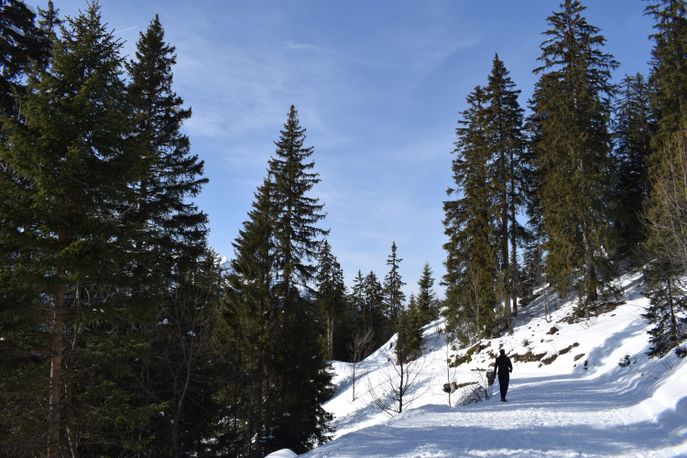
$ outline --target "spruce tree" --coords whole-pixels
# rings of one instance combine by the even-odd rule
[[[620,86],[614,109],[614,126],[615,148],[613,156],[615,163],[614,168],[616,172],[615,186],[616,202],[614,219],[619,243],[617,249],[619,256],[639,260],[639,246],[645,238],[645,227],[642,216],[647,199],[649,190],[646,163],[650,150],[650,141],[652,132],[649,99],[649,89],[643,75],[639,74],[625,76]]]
[[[418,289],[419,289],[416,301],[417,308],[420,316],[421,326],[435,320],[439,317],[439,302],[433,289],[434,284],[434,280],[430,266],[426,263],[423,268],[423,271],[421,277],[418,282]]]
[[[387,259],[386,263],[389,267],[389,271],[385,277],[383,287],[385,307],[387,316],[392,326],[395,326],[404,304],[405,298],[402,288],[405,284],[402,280],[399,270],[399,264],[404,259],[397,257],[397,245],[392,241],[391,252]]]
[[[330,377],[320,343],[319,328],[316,322],[318,315],[312,295],[316,267],[313,263],[322,239],[328,232],[316,225],[324,216],[319,200],[309,195],[312,189],[320,180],[318,174],[312,171],[315,163],[310,159],[315,149],[305,146],[305,129],[300,126],[296,109],[292,105],[273,156],[268,163],[271,182],[270,196],[275,246],[274,251],[274,277],[273,296],[281,313],[279,333],[275,338],[282,344],[274,362],[279,386],[277,401],[274,406],[273,427],[269,448],[273,450],[286,447],[300,453],[328,439],[330,415],[320,406],[330,395]]]
[[[468,108],[462,113],[461,126],[457,130],[457,139],[452,169],[456,189],[448,189],[449,197],[460,192],[460,198],[444,202],[445,219],[444,224],[448,242],[443,246],[447,252],[445,283],[447,287],[445,313],[448,329],[467,341],[491,334],[494,322],[494,310],[497,304],[494,286],[496,279],[496,251],[491,202],[491,188],[488,181],[489,139],[487,135],[488,116],[485,107],[487,96],[485,90],[478,85],[467,98]]]
[[[534,71],[541,76],[536,85],[531,105],[532,116],[530,120],[532,144],[537,170],[537,195],[542,211],[542,226],[547,254],[546,276],[560,294],[564,295],[576,288],[581,301],[581,313],[587,313],[589,305],[595,303],[608,266],[607,261],[610,184],[610,135],[608,129],[611,91],[610,73],[617,65],[611,56],[601,51],[605,41],[598,28],[589,24],[582,14],[585,8],[578,0],[564,0],[560,10],[548,17],[549,28],[545,33],[546,38],[541,45],[540,66]],[[579,281],[571,285],[571,280],[580,277]]]
[[[341,328],[345,331],[347,306],[346,295],[342,269],[336,258],[331,251],[331,247],[327,240],[323,240],[318,257],[318,263],[316,277],[317,288],[316,301],[324,319],[325,343],[325,357],[329,360],[334,358],[335,337],[341,332],[339,324],[345,324]]]
[[[493,60],[492,70],[486,87],[488,127],[488,131],[490,155],[489,178],[493,193],[493,217],[496,222],[496,233],[498,249],[500,290],[504,306],[505,318],[508,328],[512,333],[512,315],[517,315],[518,281],[518,260],[517,251],[524,229],[517,220],[517,215],[524,203],[525,162],[523,158],[525,145],[523,130],[523,111],[518,102],[519,91],[516,87],[503,63],[496,54]]]
[[[157,322],[167,319],[169,327],[151,326],[146,337],[152,348],[142,370],[151,385],[143,389],[152,400],[174,404],[165,418],[166,427],[159,434],[169,435],[169,449],[177,453],[193,440],[189,431],[190,421],[201,423],[192,417],[188,400],[200,393],[189,392],[189,389],[207,390],[206,386],[195,384],[180,387],[157,383],[172,376],[175,380],[182,374],[199,371],[205,362],[197,358],[188,359],[189,348],[199,351],[198,339],[189,339],[170,333],[169,329],[198,327],[193,323],[185,323],[190,319],[196,320],[201,310],[191,301],[178,299],[181,285],[184,297],[191,291],[199,291],[194,280],[204,261],[207,218],[192,201],[207,181],[203,176],[203,162],[191,152],[189,138],[181,132],[182,123],[191,117],[191,110],[183,107],[183,101],[173,90],[173,69],[176,59],[174,47],[167,44],[159,19],[156,15],[145,31],[139,34],[135,56],[127,65],[130,80],[128,96],[133,112],[136,146],[142,160],[142,175],[134,187],[136,194],[128,214],[133,224],[142,227],[133,241],[132,251],[138,255],[131,269],[138,282],[131,299],[151,311]],[[178,357],[171,357],[174,348],[179,349]]]
[[[116,384],[132,375],[120,358],[128,358],[131,347],[123,348],[108,364],[123,370],[110,377],[110,391],[97,393],[94,385],[108,377],[107,373],[95,370],[114,345],[123,343],[103,336],[131,318],[120,288],[130,281],[120,267],[130,262],[127,243],[134,228],[122,221],[122,211],[132,199],[131,184],[137,179],[140,168],[132,142],[131,112],[122,79],[121,45],[103,25],[98,6],[92,3],[88,9],[61,28],[61,39],[56,43],[50,67],[29,80],[27,92],[20,96],[21,122],[5,117],[3,123],[7,139],[0,153],[0,160],[14,171],[18,180],[8,183],[15,199],[11,214],[3,212],[2,221],[14,229],[15,256],[13,270],[22,273],[25,284],[30,285],[50,316],[43,318],[49,325],[50,368],[43,368],[49,376],[46,397],[46,441],[48,457],[61,456],[67,430],[65,410],[69,402],[71,415],[79,419],[80,406],[93,402],[96,395],[100,404],[91,404],[91,418],[99,418],[97,424],[82,416],[82,425],[95,434],[109,422],[110,437],[117,437],[126,421],[116,426],[111,417],[97,417],[116,401],[122,409],[135,400]],[[100,345],[89,346],[89,335],[99,335]],[[131,423],[140,419],[130,405]],[[73,440],[82,432],[72,428]],[[87,379],[87,367],[95,378]]]
[[[646,247],[651,260],[645,276],[651,303],[647,311],[647,317],[654,326],[650,331],[652,345],[651,354],[655,356],[662,355],[681,340],[681,324],[676,317],[679,310],[684,308],[685,289],[679,287],[679,279],[685,272],[685,265],[678,255],[682,250],[684,236],[675,237],[681,230],[687,219],[681,210],[683,204],[680,195],[684,181],[685,149],[684,130],[687,124],[687,3],[683,0],[652,1],[646,8],[646,13],[654,18],[653,48],[649,81],[651,113],[655,125],[651,141],[651,151],[647,159],[648,166],[649,196],[645,213],[648,224]]]

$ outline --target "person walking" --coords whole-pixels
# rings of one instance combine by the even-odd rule
[[[500,355],[496,358],[495,365],[495,371],[498,377],[501,399],[502,402],[507,402],[506,397],[508,389],[510,373],[511,373],[513,368],[511,361],[506,355],[504,349],[500,349]]]

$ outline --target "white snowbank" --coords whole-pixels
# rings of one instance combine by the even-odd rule
[[[297,456],[297,454],[292,451],[288,449],[282,449],[277,451],[276,451],[265,456],[265,458],[292,458]]]

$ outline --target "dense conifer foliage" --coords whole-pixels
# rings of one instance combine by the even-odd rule
[[[608,278],[609,224],[610,178],[611,174],[609,118],[610,114],[611,70],[618,65],[602,48],[605,41],[598,28],[589,24],[583,16],[584,7],[579,1],[567,0],[548,19],[550,28],[545,32],[546,39],[541,45],[540,67],[534,71],[540,76],[531,103],[532,143],[536,172],[540,177],[536,191],[542,210],[542,224],[547,254],[546,268],[547,278],[561,295],[576,291],[582,299],[582,311],[586,312],[588,306],[598,300],[600,288]]]
[[[649,192],[647,166],[652,130],[652,119],[650,111],[649,88],[645,78],[640,74],[626,76],[618,87],[614,111],[614,132],[615,148],[613,154],[615,174],[614,186],[615,202],[614,216],[617,239],[617,252],[620,257],[629,257],[635,265],[640,259],[640,247],[646,236],[646,228],[643,222],[643,216]]]
[[[226,313],[227,351],[234,354],[233,364],[239,376],[234,389],[227,392],[226,402],[235,406],[231,413],[236,430],[229,437],[228,449],[237,455],[258,456],[286,447],[302,452],[327,439],[329,430],[327,423],[331,416],[320,407],[330,394],[330,378],[325,360],[325,352],[333,352],[333,337],[336,315],[345,304],[342,274],[327,242],[320,239],[328,233],[316,225],[323,217],[321,203],[309,193],[319,180],[311,158],[314,148],[305,146],[305,130],[300,126],[296,109],[292,106],[269,164],[268,177],[259,189],[249,218],[234,245],[236,251],[229,278]],[[317,324],[323,313],[326,318],[326,345],[322,344],[321,326]],[[319,267],[314,263],[319,255]]]
[[[651,332],[652,354],[661,355],[678,345],[681,339],[687,332],[684,321],[686,292],[681,279],[686,273],[684,259],[681,255],[685,237],[683,232],[687,218],[684,212],[685,204],[685,131],[687,124],[687,4],[681,0],[651,2],[645,10],[655,21],[654,27],[651,72],[649,79],[652,129],[651,148],[647,158],[649,194],[648,200],[645,204],[648,230],[646,249],[651,261],[647,269],[647,282],[651,303],[646,316],[655,326]]]
[[[487,128],[488,117],[486,108],[488,103],[487,93],[478,85],[467,98],[468,107],[462,114],[461,127],[457,128],[456,156],[453,161],[453,178],[458,188],[449,190],[449,196],[459,193],[460,198],[444,202],[446,234],[449,240],[445,245],[447,254],[445,282],[447,286],[445,310],[448,328],[457,332],[462,339],[469,340],[491,334],[495,323],[495,310],[498,304],[495,285],[497,280],[497,246],[495,242],[495,222],[492,218],[492,189],[489,184],[488,169],[490,154],[490,141]]]

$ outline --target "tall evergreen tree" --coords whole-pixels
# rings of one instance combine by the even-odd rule
[[[532,147],[535,155],[539,188],[537,192],[542,210],[542,226],[545,236],[545,248],[547,252],[547,277],[561,295],[572,290],[571,280],[579,275],[581,279],[576,286],[581,300],[582,313],[586,313],[589,305],[597,300],[604,273],[607,267],[606,257],[608,234],[610,184],[610,137],[608,126],[611,90],[610,73],[617,65],[611,56],[601,51],[605,41],[598,28],[589,24],[582,14],[585,8],[578,0],[564,0],[560,10],[548,17],[549,28],[545,33],[546,38],[541,45],[540,66],[534,72],[540,75],[531,104]]]
[[[525,160],[523,159],[525,144],[523,129],[523,111],[518,102],[519,91],[516,87],[503,63],[496,54],[493,60],[493,66],[485,89],[487,99],[486,108],[488,120],[487,125],[491,157],[489,171],[489,178],[493,194],[493,217],[496,222],[496,233],[498,248],[500,290],[504,306],[505,317],[508,328],[512,332],[512,315],[517,315],[519,289],[518,284],[518,260],[517,251],[524,229],[517,220],[517,216],[524,203]]]
[[[310,196],[310,191],[320,180],[318,174],[312,171],[315,163],[310,159],[314,151],[313,147],[305,147],[305,130],[300,125],[295,107],[291,106],[273,157],[269,160],[269,172],[271,180],[270,203],[273,219],[275,270],[273,294],[281,313],[279,333],[275,338],[282,344],[274,364],[279,376],[279,392],[272,421],[274,425],[269,448],[276,449],[287,447],[299,452],[304,452],[316,444],[328,440],[328,422],[331,417],[320,405],[330,396],[330,377],[320,343],[316,304],[311,298],[316,266],[312,263],[316,258],[321,239],[327,232],[316,225],[324,216],[319,200]]]
[[[686,271],[680,255],[684,237],[683,229],[687,218],[682,210],[684,205],[683,201],[685,154],[684,130],[687,125],[687,4],[684,0],[662,0],[651,2],[646,9],[646,13],[654,18],[654,43],[649,81],[652,117],[655,125],[651,141],[652,150],[647,159],[648,167],[649,197],[646,209],[648,228],[646,246],[652,259],[646,273],[646,282],[651,303],[647,311],[647,318],[655,325],[650,331],[652,345],[651,355],[662,355],[681,340],[681,324],[677,318],[679,310],[684,309],[685,293],[678,280]]]
[[[317,289],[316,300],[325,322],[325,357],[329,360],[334,358],[335,335],[340,332],[338,324],[346,321],[347,303],[342,269],[336,258],[331,251],[331,247],[327,240],[323,240],[318,257],[318,263],[316,277]]]
[[[397,246],[395,242],[392,242],[391,251],[386,263],[389,267],[389,271],[385,277],[383,286],[385,307],[388,318],[393,327],[395,326],[404,304],[405,298],[402,288],[405,284],[402,280],[399,270],[399,264],[404,259],[397,257]]]
[[[615,213],[616,229],[619,242],[617,250],[620,256],[637,258],[639,246],[645,238],[645,226],[641,219],[648,196],[648,180],[646,168],[647,158],[650,152],[651,124],[649,89],[644,78],[639,73],[633,76],[628,75],[622,80],[614,111],[614,126],[615,148],[614,154],[616,177],[615,183],[616,203]]]
[[[207,181],[203,176],[203,162],[191,152],[189,138],[181,132],[182,123],[191,117],[191,110],[183,107],[183,100],[173,91],[173,67],[176,63],[175,48],[165,42],[164,31],[156,15],[145,31],[140,33],[134,60],[127,64],[130,81],[127,94],[134,113],[135,136],[143,168],[141,177],[134,187],[137,195],[128,214],[134,224],[141,227],[132,249],[137,255],[132,274],[139,280],[132,297],[140,306],[145,306],[154,311],[158,321],[165,319],[172,323],[166,328],[152,326],[147,340],[153,346],[143,369],[150,386],[145,387],[146,394],[156,401],[174,404],[167,416],[165,429],[160,433],[169,437],[169,449],[176,455],[194,440],[188,429],[193,422],[196,433],[203,421],[192,417],[192,405],[185,401],[197,394],[188,389],[207,390],[207,386],[195,384],[170,387],[158,380],[195,372],[205,365],[205,360],[189,357],[189,349],[199,350],[198,339],[186,339],[166,331],[181,327],[192,328],[194,324],[184,323],[191,317],[198,318],[199,306],[190,300],[179,300],[181,288],[183,297],[199,289],[189,277],[196,278],[205,251],[207,218],[192,201]],[[161,350],[166,356],[162,357],[154,352]],[[170,353],[175,347],[180,353]],[[211,308],[213,303],[207,303],[205,307]]]
[[[27,206],[2,215],[2,221],[12,227],[16,253],[14,268],[45,302],[43,306],[49,311],[50,356],[47,400],[47,456],[61,456],[67,432],[65,420],[66,406],[73,399],[83,402],[93,396],[99,396],[98,409],[91,408],[92,416],[102,412],[101,408],[109,408],[117,397],[122,408],[131,401],[112,383],[109,392],[79,391],[73,376],[85,374],[79,368],[97,368],[97,350],[108,352],[103,333],[99,346],[87,347],[86,332],[100,333],[130,319],[132,310],[127,308],[121,297],[121,287],[128,284],[127,272],[118,267],[129,263],[127,242],[134,228],[122,222],[122,211],[132,199],[131,184],[138,179],[139,163],[132,142],[131,112],[121,77],[122,61],[119,53],[121,45],[103,26],[98,5],[90,4],[88,9],[61,28],[61,39],[56,44],[49,69],[30,79],[28,91],[20,96],[21,122],[5,118],[3,122],[7,138],[0,154],[0,160],[14,171],[19,179],[11,183],[15,203]],[[109,417],[99,417],[98,425],[82,424],[93,430],[103,426]],[[110,433],[114,438],[122,428],[111,422]],[[123,349],[117,356],[126,357],[127,352]],[[116,358],[108,361],[114,368]],[[130,419],[135,422],[132,408]]]
[[[462,114],[461,126],[457,130],[457,139],[452,169],[456,189],[448,189],[449,197],[460,191],[460,198],[444,202],[445,219],[444,224],[448,241],[444,246],[447,252],[445,283],[447,287],[445,312],[447,321],[447,328],[458,334],[465,341],[491,334],[494,321],[494,310],[497,304],[494,286],[496,278],[496,256],[494,240],[494,229],[491,217],[491,191],[488,179],[489,139],[487,135],[488,116],[485,107],[487,98],[484,88],[477,86],[467,98],[468,107]]]

